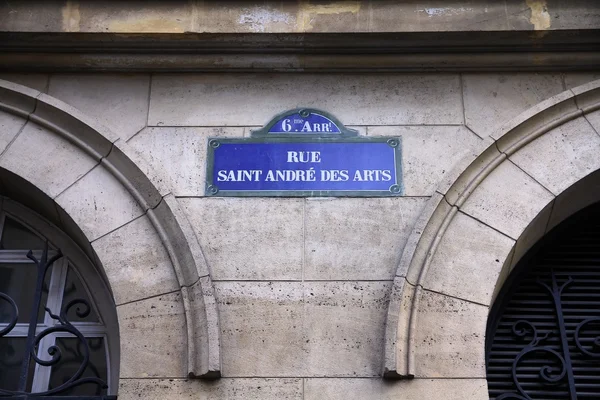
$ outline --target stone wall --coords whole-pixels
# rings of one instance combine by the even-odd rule
[[[452,399],[487,398],[485,379],[421,379],[394,383],[382,382],[385,324],[393,281],[404,246],[416,221],[443,178],[464,157],[483,147],[494,129],[529,108],[569,88],[600,78],[600,73],[351,74],[2,74],[0,78],[29,86],[61,100],[98,119],[141,155],[140,168],[152,167],[182,207],[195,232],[213,281],[220,320],[223,379],[213,383],[186,380],[184,365],[136,366],[135,371],[122,368],[120,398],[294,399],[441,398]],[[296,107],[315,107],[334,114],[345,124],[368,136],[402,136],[405,196],[389,198],[206,198],[204,192],[207,137],[244,137],[278,113]],[[181,301],[173,291],[172,277],[154,277],[162,282],[145,282],[160,289],[148,302],[157,300],[162,308]],[[170,334],[182,329],[163,319],[158,329],[165,331],[156,353],[173,351]],[[109,252],[112,240],[126,241],[127,229],[120,228],[120,240],[108,235],[95,243],[96,252]],[[123,274],[123,287],[140,285],[137,277]],[[119,310],[122,321],[136,314],[134,305]],[[140,218],[127,224],[145,224]]]
[[[456,1],[436,1],[404,2],[373,0],[333,1],[311,1],[307,0],[285,1],[202,1],[176,0],[166,3],[154,2],[141,5],[134,2],[92,2],[73,0],[48,0],[41,2],[7,2],[0,5],[0,23],[7,31],[22,32],[89,32],[112,33],[272,33],[335,32],[396,32],[548,30],[596,28],[600,16],[593,0],[562,0]]]

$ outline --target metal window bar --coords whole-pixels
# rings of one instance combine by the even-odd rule
[[[20,371],[18,387],[17,391],[0,388],[0,399],[15,400],[35,399],[94,400],[116,400],[116,396],[105,395],[91,396],[71,396],[65,395],[66,392],[76,387],[86,384],[96,385],[104,389],[108,387],[107,383],[98,378],[82,376],[89,364],[90,349],[85,337],[67,318],[68,311],[75,307],[76,316],[84,319],[92,310],[91,305],[84,299],[76,299],[69,302],[56,315],[49,307],[54,306],[50,302],[46,308],[46,320],[51,317],[56,323],[41,330],[37,329],[37,321],[38,311],[41,305],[43,285],[47,271],[56,261],[63,257],[60,249],[49,257],[47,241],[44,250],[39,254],[28,252],[27,257],[36,265],[37,271],[36,286],[29,325],[27,329],[26,347]],[[83,360],[74,375],[64,383],[55,388],[34,392],[27,392],[27,383],[31,377],[29,365],[32,360],[36,365],[35,371],[39,366],[50,367],[59,363],[61,358],[61,349],[56,344],[41,346],[45,338],[54,334],[61,336],[65,335],[76,338],[80,343],[82,347]],[[12,311],[10,321],[0,331],[0,337],[10,336],[11,331],[17,326],[19,311],[16,302],[6,294],[0,292],[0,300],[9,304]],[[48,360],[42,359],[39,355],[40,347],[52,357]]]
[[[525,266],[528,270],[519,272],[513,278],[515,284],[503,291],[504,303],[493,311],[488,333],[487,376],[490,399],[499,400],[515,399],[520,400],[569,400],[600,399],[600,292],[600,209],[594,215],[580,218],[542,244],[518,269]]]

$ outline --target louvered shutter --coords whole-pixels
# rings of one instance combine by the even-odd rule
[[[576,215],[550,235],[515,268],[515,272],[498,298],[498,303],[492,310],[488,326],[487,371],[490,399],[600,399],[600,214],[597,206]]]

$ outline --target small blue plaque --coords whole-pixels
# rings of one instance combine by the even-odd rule
[[[274,196],[297,197],[322,196],[397,196],[402,194],[401,143],[399,138],[381,137],[359,137],[356,131],[347,129],[333,117],[322,111],[302,109],[281,114],[263,129],[253,133],[251,138],[232,139],[228,138],[209,138],[206,194],[210,196]]]
[[[341,134],[342,132],[335,122],[323,115],[316,112],[311,113],[305,110],[300,111],[279,119],[272,125],[268,131],[268,135],[304,134],[307,135],[311,134],[315,135],[328,134]]]

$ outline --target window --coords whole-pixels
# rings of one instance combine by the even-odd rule
[[[500,400],[507,399],[600,399],[600,205],[595,205],[573,216],[554,230],[520,261],[499,296],[490,315],[487,334],[487,375],[490,399]]]
[[[78,396],[82,398],[108,398],[110,384],[117,383],[109,361],[117,358],[118,344],[112,334],[116,331],[116,317],[112,299],[103,280],[83,253],[61,232],[38,216],[7,199],[3,199],[3,206],[0,215],[0,397],[28,393],[62,396]],[[44,236],[33,225],[46,231]],[[26,351],[33,348],[31,355]],[[47,264],[47,273],[43,273]]]

